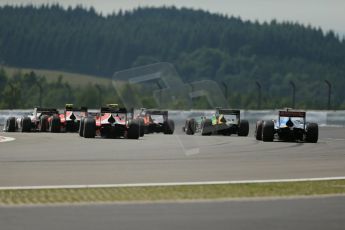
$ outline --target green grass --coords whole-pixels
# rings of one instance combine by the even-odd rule
[[[0,204],[8,205],[25,204],[43,204],[66,203],[81,203],[104,202],[139,201],[165,201],[188,200],[219,199],[259,197],[275,197],[298,196],[323,195],[332,194],[345,194],[345,180],[334,180],[331,181],[295,182],[274,183],[219,185],[168,186],[146,187],[103,188],[64,189],[48,189],[26,190],[0,190]]]
[[[83,86],[89,84],[87,83],[105,85],[111,84],[111,79],[109,79],[102,77],[83,74],[72,73],[60,71],[49,70],[37,69],[19,68],[13,67],[1,66],[2,69],[3,67],[6,73],[7,73],[9,77],[12,77],[15,73],[20,71],[20,72],[24,74],[33,71],[38,75],[41,76],[45,76],[48,82],[53,82],[58,80],[59,76],[63,76],[63,82],[67,82],[72,86]]]

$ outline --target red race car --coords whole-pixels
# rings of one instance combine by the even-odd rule
[[[130,139],[138,139],[140,135],[140,123],[138,119],[134,119],[133,116],[134,113],[133,110],[128,111],[126,108],[119,108],[117,104],[111,104],[104,107],[102,107],[99,113],[89,113],[89,117],[83,118],[80,124],[79,135],[85,138],[93,138],[96,136],[107,138],[120,138],[122,137]]]
[[[52,129],[56,132],[61,132],[59,131],[66,132],[78,132],[81,118],[87,117],[88,115],[88,109],[87,107],[75,108],[74,109],[73,104],[66,104],[65,109],[63,113],[59,114],[59,121],[57,118],[53,118],[55,119]]]

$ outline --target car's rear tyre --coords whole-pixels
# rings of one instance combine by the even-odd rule
[[[261,121],[257,121],[256,125],[255,136],[256,140],[257,140],[261,141],[262,139],[262,135],[263,121],[259,120]]]
[[[10,117],[6,120],[5,131],[8,132],[15,132],[16,130],[16,118],[14,117]]]
[[[272,142],[274,138],[274,122],[269,120],[270,121],[265,121],[263,122],[262,133],[262,140],[265,142]]]
[[[85,118],[84,121],[84,138],[95,138],[96,132],[96,123],[95,119],[91,118]]]
[[[131,120],[133,121],[130,121],[128,125],[127,136],[128,139],[138,139],[140,136],[140,121],[136,120]]]
[[[21,122],[22,122],[22,127],[21,131],[24,132],[30,132],[31,130],[31,119],[28,117],[24,117]]]
[[[248,136],[249,130],[249,122],[246,120],[240,120],[238,135],[239,136]]]
[[[312,143],[317,143],[318,139],[319,130],[318,129],[318,124],[314,123],[309,123],[306,128],[306,141]]]
[[[84,136],[84,122],[85,118],[83,116],[80,121],[79,128],[79,136],[82,137]]]
[[[195,119],[192,118],[192,119],[187,120],[185,126],[185,131],[187,135],[194,135],[196,131],[196,123]]]
[[[40,117],[39,130],[41,132],[47,132],[49,126],[48,117],[47,115],[43,115]]]
[[[175,125],[173,120],[168,119],[165,123],[164,121],[163,128],[163,133],[168,135],[172,135],[174,133]]]
[[[50,121],[50,123],[49,128],[51,133],[59,133],[61,130],[61,124],[60,117],[58,116],[53,116]]]
[[[213,131],[212,120],[210,119],[205,119],[202,123],[201,128],[202,126],[201,130],[202,128],[201,132],[202,136],[209,136],[211,135]]]
[[[139,119],[139,128],[140,132],[139,130],[140,134],[140,137],[143,137],[145,133],[145,126],[144,119],[140,118]]]

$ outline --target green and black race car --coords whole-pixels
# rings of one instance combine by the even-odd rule
[[[229,136],[233,134],[237,134],[239,136],[248,136],[249,130],[249,121],[241,119],[240,110],[228,109],[217,108],[215,112],[212,116],[208,118],[203,116],[198,118],[193,118],[187,119],[183,128],[184,132],[188,135],[193,135],[196,133],[200,133],[204,136],[213,135],[224,135]]]

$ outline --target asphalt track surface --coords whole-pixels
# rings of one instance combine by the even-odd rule
[[[56,185],[74,185],[138,183],[221,181],[236,180],[279,179],[286,179],[345,176],[345,128],[323,127],[320,131],[320,138],[317,144],[303,143],[287,143],[283,142],[263,143],[255,140],[252,133],[248,137],[226,136],[187,136],[179,132],[175,135],[154,134],[145,136],[139,140],[113,139],[88,139],[80,138],[77,134],[65,133],[58,134],[44,133],[2,133],[0,136],[13,137],[17,140],[0,144],[0,186],[33,186]]]
[[[132,229],[148,230],[161,229],[170,230],[183,229],[194,230],[225,229],[252,229],[275,230],[279,229],[292,230],[300,229],[307,230],[343,230],[345,225],[345,196],[334,197],[283,199],[236,200],[228,201],[200,202],[174,203],[142,203],[87,205],[65,206],[0,207],[0,216],[1,230],[42,230],[81,229],[85,230]]]

